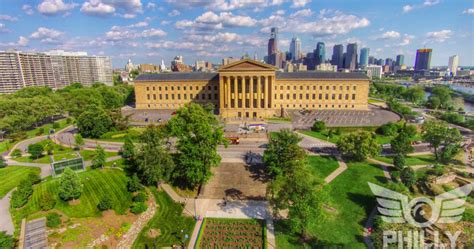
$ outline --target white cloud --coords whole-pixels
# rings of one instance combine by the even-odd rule
[[[13,17],[8,15],[0,15],[0,20],[12,22],[16,22],[18,19],[17,17]]]
[[[6,33],[10,31],[11,30],[7,29],[5,24],[1,23],[0,24],[0,33]]]
[[[254,27],[258,21],[248,16],[233,15],[231,12],[222,12],[218,15],[212,11],[208,11],[197,17],[194,21],[188,20],[180,20],[175,23],[175,27],[179,29],[183,29],[190,28],[204,30],[212,30],[221,29],[225,27]]]
[[[166,2],[171,4],[180,8],[206,8],[210,10],[214,10],[227,11],[239,9],[251,9],[258,10],[262,8],[273,6],[281,5],[285,0],[166,0]]]
[[[395,31],[391,30],[393,31],[387,31],[380,35],[375,38],[375,39],[380,40],[396,39],[400,37],[401,36],[399,32]]]
[[[307,6],[305,5],[311,2],[311,0],[293,0],[293,4],[290,6],[293,8],[299,8]]]
[[[73,2],[67,3],[66,3],[62,0],[44,0],[44,1],[40,3],[37,7],[38,12],[39,12],[44,15],[51,16],[57,15],[59,14],[63,14],[70,10],[71,10],[77,6],[79,5]]]
[[[451,30],[441,30],[439,31],[435,31],[426,33],[426,38],[429,40],[427,41],[439,42],[443,42],[451,37],[453,33]]]
[[[139,38],[143,38],[162,37],[167,35],[167,33],[161,29],[157,29],[153,28],[141,31],[140,31],[129,29],[130,26],[125,27],[117,26],[113,26],[110,31],[106,32],[105,34],[105,38],[110,41],[118,41],[135,39]]]
[[[461,13],[466,14],[474,14],[474,8],[470,8],[465,10]]]
[[[169,13],[168,12],[168,16],[172,17],[177,16],[181,14],[180,11],[179,11],[175,9],[173,10]]]
[[[429,7],[436,5],[440,3],[440,0],[425,0],[424,2],[420,4],[410,5],[405,5],[402,7],[403,13],[406,13],[412,11],[416,9],[419,9]]]
[[[153,29],[149,29],[142,31],[142,32],[140,36],[143,37],[147,38],[150,37],[161,37],[166,36],[167,33],[164,31],[160,29],[159,29],[151,28]]]
[[[155,10],[155,9],[157,5],[156,4],[152,2],[148,2],[146,6],[146,8],[150,9]]]
[[[115,12],[115,8],[111,5],[105,4],[100,1],[90,0],[92,1],[88,1],[84,2],[80,10],[82,12],[89,15],[102,16],[109,15]]]
[[[294,13],[289,16],[291,18],[295,18],[308,17],[312,15],[313,13],[311,9],[307,8],[308,9],[303,9],[298,11]]]
[[[88,0],[83,3],[81,8],[81,12],[89,15],[98,16],[105,16],[110,15],[114,13],[119,9],[125,14],[121,14],[120,16],[127,19],[135,18],[137,13],[142,13],[143,11],[141,0]]]
[[[127,27],[132,28],[145,27],[149,25],[150,24],[146,21],[143,21],[133,24],[127,26]]]
[[[28,15],[33,15],[34,13],[34,11],[31,5],[24,4],[23,6],[22,4],[22,10]]]
[[[127,19],[132,19],[136,17],[136,14],[131,14],[127,13],[121,16],[124,18]]]
[[[22,36],[20,36],[17,42],[0,43],[0,46],[3,47],[13,47],[11,48],[19,47],[23,47],[27,46],[29,41],[26,37]]]
[[[60,31],[43,27],[39,27],[37,31],[33,32],[30,36],[30,38],[37,40],[39,40],[44,43],[57,43],[59,39],[65,33]]]
[[[209,35],[191,35],[188,40],[198,41],[196,42],[201,42],[205,41],[206,42],[210,42],[214,43],[215,42],[219,43],[224,42],[235,42],[242,38],[241,37],[241,36],[235,33],[225,32],[218,32],[220,33]]]
[[[402,8],[404,13],[406,13],[412,11],[414,7],[411,5],[404,5],[406,6],[402,6],[404,7]]]
[[[410,44],[411,42],[415,37],[411,35],[405,34],[404,35],[401,41],[397,46],[406,46]]]

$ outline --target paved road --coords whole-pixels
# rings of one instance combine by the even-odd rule
[[[6,231],[6,233],[12,235],[14,231],[14,227],[9,210],[11,193],[14,191],[12,190],[5,196],[1,199],[0,200],[0,231]]]
[[[41,178],[44,178],[52,174],[52,172],[50,164],[34,163],[32,163],[18,162],[8,158],[6,162],[8,166],[20,166],[37,167],[41,169],[41,173],[40,174]]]

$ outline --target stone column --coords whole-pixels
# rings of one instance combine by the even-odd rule
[[[241,80],[242,88],[242,108],[246,108],[246,76],[242,76],[242,82]]]
[[[234,76],[231,78],[233,78],[234,86],[234,108],[238,108],[238,86],[237,88],[238,82],[238,78]]]
[[[269,96],[268,86],[269,76],[266,76],[265,78],[264,93],[265,91],[264,96],[264,108],[268,108],[268,94]]]
[[[226,79],[226,77],[222,77],[222,75],[219,80],[219,113],[221,114],[225,104],[224,102],[225,98],[224,92],[224,87]]]
[[[230,81],[230,77],[225,77],[227,78],[226,83],[226,108],[230,108],[231,106],[231,96]]]
[[[261,94],[262,96],[261,89],[261,76],[258,76],[257,85],[257,108],[261,108]]]
[[[254,101],[253,82],[253,78],[255,77],[251,76],[250,79],[249,88],[250,86],[250,97],[249,102],[250,102],[249,106],[252,110]]]

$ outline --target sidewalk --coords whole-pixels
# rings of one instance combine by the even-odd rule
[[[328,176],[324,179],[326,183],[330,183],[332,181],[338,176],[341,174],[348,168],[347,165],[342,159],[340,155],[337,155],[336,158],[338,162],[339,166],[339,167]]]

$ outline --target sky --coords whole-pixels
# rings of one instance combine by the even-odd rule
[[[415,0],[411,1],[395,0],[240,0],[40,0],[0,0],[0,50],[43,51],[58,49],[69,51],[84,51],[91,55],[104,55],[112,57],[113,67],[123,67],[130,58],[134,64],[147,63],[161,64],[162,58],[168,66],[175,55],[183,55],[185,64],[193,64],[197,59],[219,63],[226,56],[240,57],[246,53],[252,56],[256,53],[259,60],[265,56],[271,27],[278,27],[280,31],[278,47],[281,51],[288,51],[291,38],[296,35],[301,39],[303,53],[312,52],[319,41],[325,42],[327,58],[331,57],[333,44],[356,42],[359,48],[370,47],[370,55],[379,58],[395,58],[397,54],[404,54],[407,66],[413,66],[416,49],[425,47],[433,49],[431,66],[447,65],[449,56],[459,55],[461,66],[474,66],[474,0]]]

